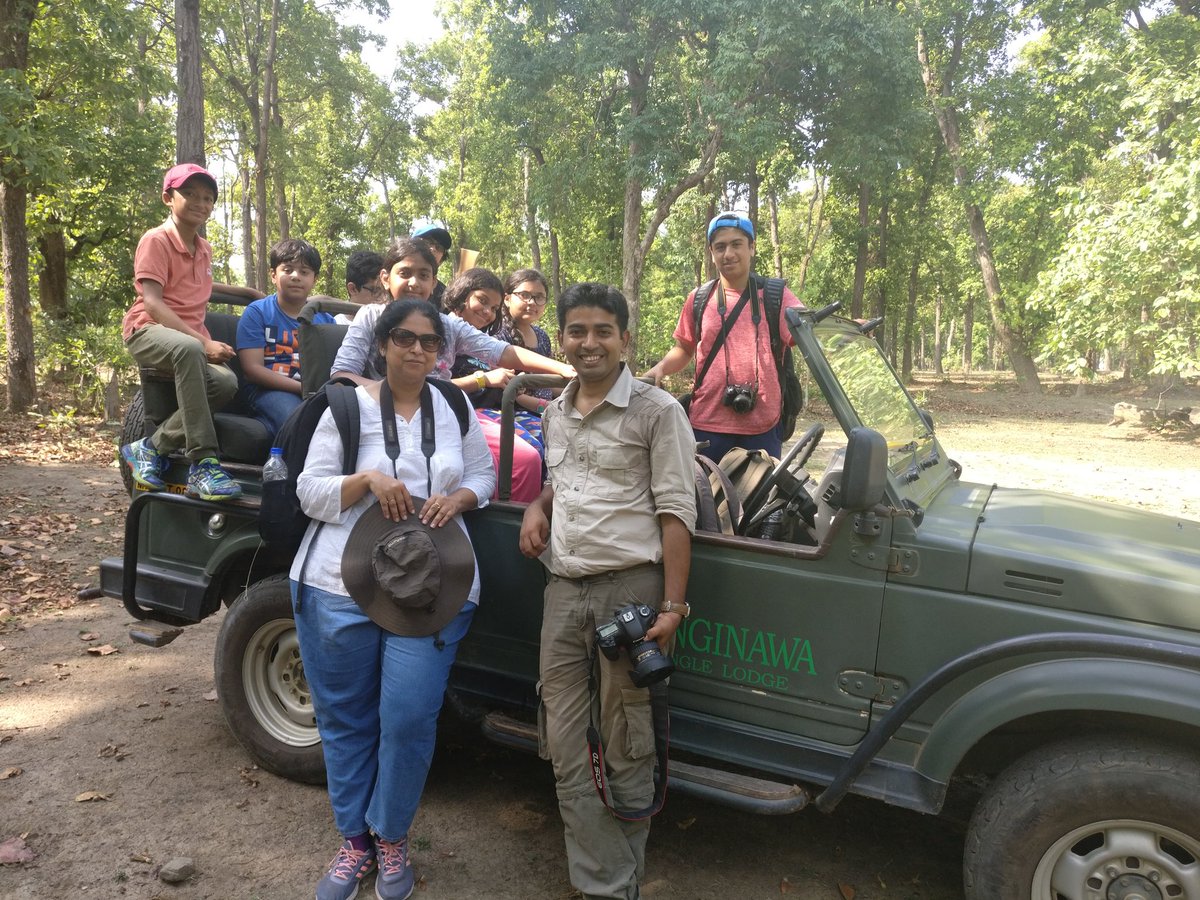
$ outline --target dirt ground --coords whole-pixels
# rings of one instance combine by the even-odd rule
[[[112,434],[87,423],[0,420],[0,849],[10,837],[20,839],[30,859],[0,867],[0,897],[10,900],[77,898],[307,898],[337,842],[324,790],[290,783],[254,768],[226,728],[215,700],[211,659],[220,616],[191,628],[171,646],[155,651],[127,638],[128,615],[112,600],[75,600],[76,590],[96,582],[98,559],[119,553],[124,499],[112,457]],[[967,803],[952,804],[948,815],[935,819],[851,797],[830,817],[811,809],[785,819],[757,817],[675,795],[654,825],[644,895],[655,898],[764,898],[773,897],[944,900],[961,897],[960,861]],[[1004,384],[926,381],[914,389],[967,480],[1047,488],[1200,520],[1200,445],[1195,428],[1109,425],[1115,402],[1154,406],[1156,399],[1111,388],[1078,396],[1071,386],[1053,386],[1040,398],[1023,397]],[[414,860],[421,877],[417,898],[570,898],[549,765],[454,731],[441,744],[413,834]],[[174,857],[191,857],[198,872],[181,885],[165,884],[158,868]],[[1164,407],[1200,407],[1200,391],[1175,391],[1163,398]]]

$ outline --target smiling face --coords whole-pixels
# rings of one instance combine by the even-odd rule
[[[162,195],[163,203],[167,205],[176,224],[193,230],[203,226],[210,216],[216,201],[216,196],[207,180],[201,176],[193,176],[177,188],[170,189]]]
[[[381,282],[392,299],[399,299],[403,297],[411,297],[428,300],[432,293],[435,283],[433,270],[426,260],[419,256],[409,256],[401,259],[389,270],[381,270]]]
[[[318,274],[305,263],[299,260],[283,262],[270,271],[271,282],[275,285],[279,300],[289,307],[301,306],[312,291]]]
[[[501,299],[500,293],[491,289],[477,289],[470,293],[458,314],[467,323],[482,331],[487,329],[494,322],[499,310]]]
[[[548,300],[545,287],[539,281],[528,281],[520,283],[504,300],[509,314],[513,321],[522,324],[531,324],[539,320],[544,312]]]
[[[561,349],[568,362],[574,367],[580,380],[592,384],[601,385],[614,382],[619,374],[620,363],[629,341],[629,331],[621,331],[615,314],[599,307],[581,305],[568,310],[563,329],[559,333],[559,341]]]
[[[725,284],[740,289],[747,283],[754,254],[755,244],[744,231],[735,227],[722,227],[714,231],[709,246],[713,263]]]

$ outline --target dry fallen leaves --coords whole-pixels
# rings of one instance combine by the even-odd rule
[[[257,787],[259,782],[253,773],[257,771],[258,766],[252,766],[248,767],[242,767],[239,772],[242,781],[252,787]]]
[[[22,837],[11,837],[0,842],[0,865],[15,865],[30,862],[35,858],[36,854],[27,847]]]
[[[80,640],[85,642],[95,640],[96,640],[101,636],[97,633],[88,631],[80,634]]]
[[[846,900],[854,900],[856,894],[856,890],[853,886],[839,882],[838,887],[842,897]]]
[[[111,801],[111,795],[106,794],[96,791],[86,791],[79,794],[74,798],[75,802],[86,802],[107,801]]]
[[[24,770],[20,767],[12,766],[0,771],[0,781],[16,777],[22,774]]]
[[[103,758],[111,758],[120,761],[128,756],[128,752],[123,749],[127,745],[123,743],[117,744],[109,743],[99,751],[98,757]]]
[[[203,695],[203,699],[207,701],[215,701],[218,699],[218,695],[216,689],[213,689]]]
[[[119,649],[109,644],[99,646],[89,647],[85,650],[87,654],[98,656],[106,656],[120,652]]]

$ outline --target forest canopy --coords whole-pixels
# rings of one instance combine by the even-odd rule
[[[503,274],[530,264],[545,271],[554,295],[576,280],[600,280],[619,285],[634,309],[632,361],[643,369],[667,351],[685,292],[711,277],[704,256],[704,223],[720,209],[746,209],[758,224],[757,270],[784,278],[809,307],[840,300],[851,316],[885,318],[878,337],[900,372],[1009,368],[1024,390],[1038,390],[1039,372],[1162,378],[1196,374],[1200,281],[1200,12],[1193,0],[1095,4],[1068,0],[903,0],[899,3],[653,0],[447,0],[438,7],[442,37],[398,52],[393,71],[380,73],[364,62],[364,49],[401,20],[380,0],[180,0],[173,6],[86,0],[68,5],[29,0],[0,0],[0,160],[6,389],[10,408],[28,409],[49,380],[71,385],[73,405],[91,408],[108,380],[136,378],[120,343],[119,319],[132,300],[132,257],[139,235],[162,219],[161,172],[177,159],[201,160],[217,173],[222,190],[208,229],[216,280],[268,290],[265,249],[281,237],[305,237],[325,259],[316,290],[344,297],[345,259],[356,248],[378,249],[424,214],[449,222],[456,246],[479,251],[479,263]]]

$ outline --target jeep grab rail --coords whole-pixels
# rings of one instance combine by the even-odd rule
[[[515,434],[514,422],[515,418],[515,402],[519,389],[553,388],[563,388],[569,383],[569,379],[559,375],[535,373],[520,373],[508,382],[504,390],[501,403],[501,434],[499,454],[497,463],[498,486],[497,499],[507,501],[511,496],[512,470]]]
[[[894,734],[927,700],[957,677],[988,664],[1016,656],[1056,652],[1095,653],[1141,661],[1179,665],[1200,671],[1200,648],[1177,643],[1110,635],[1059,632],[1012,638],[982,646],[944,664],[920,681],[885,714],[880,721],[864,738],[833,780],[814,801],[817,808],[826,813],[833,811],[868,764]]]

